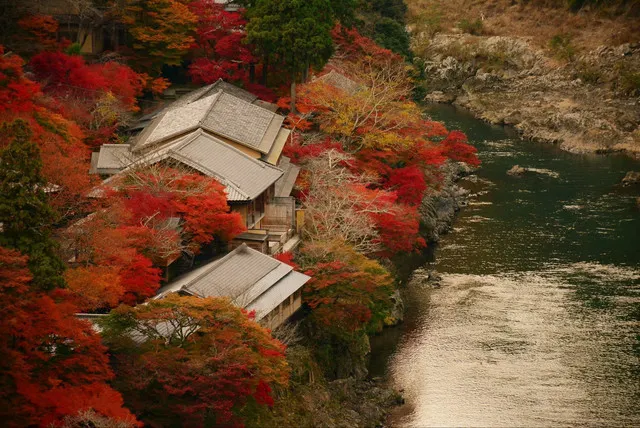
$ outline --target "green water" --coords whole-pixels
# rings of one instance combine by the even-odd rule
[[[414,282],[407,289],[407,311],[405,323],[374,341],[374,351],[392,384],[403,390],[408,404],[395,412],[388,423],[393,426],[640,426],[640,214],[635,201],[640,189],[623,188],[618,184],[628,170],[640,170],[640,163],[621,156],[573,155],[549,145],[522,141],[513,132],[478,121],[471,116],[447,106],[436,106],[426,109],[433,118],[444,122],[449,129],[462,129],[478,149],[483,165],[477,174],[460,182],[472,192],[469,206],[460,213],[453,232],[445,237],[435,250],[435,260],[426,266],[442,275],[442,288]],[[538,170],[516,178],[505,173],[515,164]]]

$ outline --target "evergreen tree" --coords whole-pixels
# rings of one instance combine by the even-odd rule
[[[254,6],[249,9],[248,13],[249,21],[247,27],[248,42],[254,44],[265,59],[273,58],[282,63],[291,75],[291,110],[295,112],[295,84],[302,74],[306,78],[306,72],[310,66],[319,69],[324,66],[333,53],[333,41],[330,34],[335,22],[334,11],[330,0],[256,0]]]
[[[39,147],[31,139],[32,134],[28,124],[22,120],[17,120],[10,124],[2,126],[0,133],[5,138],[14,138],[0,153],[0,222],[2,226],[0,234],[0,245],[16,249],[29,257],[28,266],[33,275],[33,285],[44,290],[64,286],[62,275],[65,266],[56,254],[56,243],[52,240],[50,231],[55,218],[54,212],[48,203],[45,191],[48,185],[42,175],[42,163]]]

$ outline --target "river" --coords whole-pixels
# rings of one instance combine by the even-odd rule
[[[458,215],[453,232],[443,238],[435,250],[435,259],[423,267],[442,276],[440,287],[415,279],[405,287],[406,322],[374,339],[373,373],[383,371],[393,386],[402,390],[407,404],[390,415],[389,426],[411,427],[446,426],[544,426],[640,426],[640,213],[635,202],[637,190],[622,188],[619,184],[626,171],[640,169],[640,163],[622,156],[572,155],[549,145],[523,141],[507,129],[487,124],[449,106],[428,106],[428,113],[451,129],[462,129],[478,149],[483,164],[477,174],[460,182],[472,191],[469,206]],[[505,174],[514,164],[538,169],[518,178]]]

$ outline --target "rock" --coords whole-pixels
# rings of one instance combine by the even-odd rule
[[[507,171],[507,174],[514,176],[521,176],[525,173],[529,172],[538,174],[545,175],[555,178],[559,178],[559,173],[555,172],[548,169],[538,168],[521,167],[518,165],[514,165],[511,169]]]
[[[422,236],[429,242],[437,242],[443,234],[447,233],[451,229],[454,218],[457,212],[467,199],[469,192],[456,184],[456,181],[472,172],[472,169],[468,165],[458,162],[449,162],[439,169],[444,176],[443,186],[438,190],[432,189],[426,193],[419,208],[422,229],[426,232]]]
[[[609,153],[615,151],[625,151],[640,158],[640,103],[637,95],[622,92],[625,85],[621,84],[621,70],[640,70],[640,44],[628,43],[615,47],[602,46],[561,67],[547,56],[548,52],[534,47],[525,38],[498,36],[472,36],[468,34],[450,34],[440,33],[431,39],[424,50],[423,59],[427,76],[426,91],[431,94],[426,99],[445,103],[454,98],[453,104],[468,109],[477,116],[491,123],[513,125],[525,138],[559,144],[562,149],[578,153]]]
[[[437,103],[450,103],[454,101],[456,96],[452,94],[448,94],[441,91],[433,91],[425,96],[425,101],[427,101]]]
[[[514,165],[512,168],[507,171],[507,174],[514,176],[520,176],[524,174],[527,170],[527,168],[520,167],[519,165]]]
[[[384,321],[385,325],[388,326],[396,325],[403,321],[404,317],[404,312],[405,306],[399,290],[395,290],[391,296],[391,300],[393,304],[393,307],[390,314]]]
[[[636,184],[640,184],[640,172],[634,171],[629,171],[622,180],[623,187],[624,186],[628,186]]]

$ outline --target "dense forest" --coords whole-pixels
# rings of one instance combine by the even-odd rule
[[[396,322],[393,313],[394,280],[388,260],[396,254],[421,250],[427,243],[421,235],[418,208],[426,191],[441,186],[440,166],[448,162],[480,163],[463,133],[447,131],[442,124],[426,120],[412,99],[416,72],[412,64],[403,1],[256,0],[232,7],[209,0],[33,1],[3,2],[0,42],[0,291],[3,310],[0,379],[0,416],[7,426],[235,426],[312,425],[313,405],[302,393],[322,389],[329,380],[363,376],[369,336]],[[171,296],[150,300],[174,273],[166,267],[175,262],[224,255],[228,243],[247,228],[238,214],[230,210],[225,189],[216,179],[169,163],[128,169],[103,183],[90,169],[90,157],[104,145],[130,142],[129,128],[142,115],[164,108],[173,87],[195,88],[221,80],[235,84],[277,106],[291,132],[283,153],[303,169],[293,190],[297,203],[305,210],[301,249],[275,257],[312,277],[303,290],[303,306],[296,322],[272,332],[256,322],[254,313],[233,305],[228,299]],[[101,319],[95,326],[76,314],[92,313]],[[96,29],[103,38],[103,48],[95,49]]]

